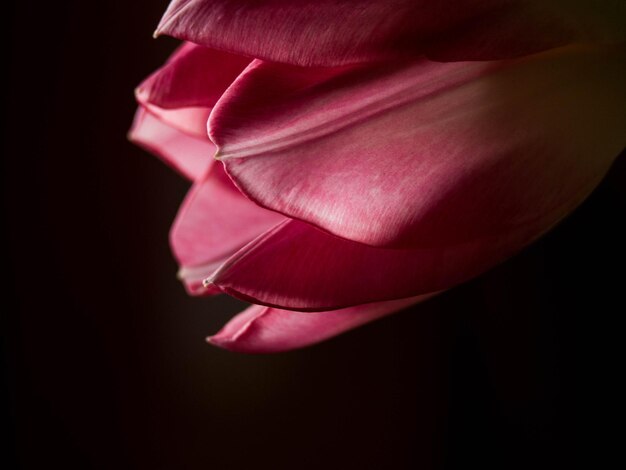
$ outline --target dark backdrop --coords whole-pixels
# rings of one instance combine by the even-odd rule
[[[548,236],[502,266],[427,303],[309,349],[272,356],[247,356],[224,352],[206,345],[203,337],[216,331],[241,305],[235,301],[187,298],[175,277],[176,267],[168,252],[167,231],[188,186],[175,173],[124,139],[134,111],[133,87],[164,60],[177,43],[150,37],[167,2],[143,0],[69,1],[56,2],[3,2],[3,201],[2,412],[4,468],[129,469],[340,469],[562,468],[582,460],[599,469],[599,461],[618,452],[620,441],[613,429],[624,390],[620,383],[624,346],[618,322],[625,310],[624,292],[626,184],[624,158],[586,204]]]

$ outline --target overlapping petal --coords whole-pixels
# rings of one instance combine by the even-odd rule
[[[212,107],[239,74],[249,64],[250,59],[185,42],[173,53],[164,66],[153,73],[137,87],[136,94],[141,103],[149,103],[162,108],[171,109],[194,107]]]
[[[290,310],[309,311],[331,310],[362,304],[420,295],[447,289],[478,275],[507,258],[548,230],[555,221],[542,220],[509,233],[476,240],[462,244],[418,249],[392,249],[372,247],[331,235],[300,221],[288,220],[259,237],[233,256],[205,281],[210,290],[217,287],[226,293],[246,301]]]
[[[195,42],[183,44],[165,65],[136,88],[139,108],[129,138],[157,154],[194,182],[170,232],[171,246],[181,267],[179,274],[190,294],[226,293],[257,304],[233,318],[210,342],[229,350],[258,353],[283,351],[313,344],[408,306],[476,276],[519,251],[573,210],[596,186],[626,143],[626,52],[619,41],[626,39],[626,9],[620,0],[470,0],[433,2],[425,0],[173,0],[156,32]],[[211,159],[215,149],[223,165]]]
[[[335,69],[303,68],[257,61],[247,68],[216,105],[209,122],[211,138],[219,147],[218,154],[239,188],[259,204],[320,227],[338,236],[376,246],[445,248],[450,245],[480,244],[482,239],[503,237],[541,221],[550,226],[575,206],[598,183],[626,142],[626,57],[623,47],[579,47],[559,49],[514,61],[449,63],[421,61]]]
[[[135,93],[138,102],[167,125],[196,137],[207,139],[207,120],[214,105],[238,75],[243,71],[250,61],[246,58],[214,50],[186,42],[174,52],[163,67],[154,72],[136,88]]]
[[[204,175],[213,161],[212,157],[216,149],[207,137],[203,138],[186,133],[168,124],[141,106],[136,113],[134,121],[128,136],[130,140],[158,156],[175,169],[190,180],[195,180]]]
[[[165,65],[152,74],[138,86],[135,92],[137,100],[141,106],[137,113],[129,135],[131,140],[158,155],[189,179],[196,180],[202,177],[208,169],[216,149],[207,136],[207,121],[214,105],[228,87],[250,61],[245,58],[209,49],[186,42],[174,52]]]
[[[224,172],[222,165],[218,163],[212,166],[204,178],[193,186],[181,207],[171,230],[170,239],[173,252],[181,267],[179,275],[190,293],[202,295],[214,293],[216,291],[202,287],[202,280],[210,275],[230,256],[246,244],[284,219],[280,214],[261,208],[245,197],[234,187]]]
[[[488,60],[517,57],[574,42],[625,38],[626,7],[619,0],[339,0],[172,0],[155,34],[165,34],[214,48],[272,61],[304,65],[336,65],[426,54],[436,60]]]
[[[253,305],[232,319],[215,335],[207,339],[212,344],[233,351],[248,353],[273,353],[305,347],[322,341],[390,314],[431,297],[430,295],[364,305],[327,312],[295,312],[257,305]]]

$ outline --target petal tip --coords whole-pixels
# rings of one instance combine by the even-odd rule
[[[153,38],[156,39],[162,35],[163,35],[165,26],[169,19],[167,10],[166,12],[159,22],[152,35]]]
[[[232,352],[250,352],[243,349],[237,348],[236,345],[238,343],[229,337],[224,337],[218,333],[211,336],[206,337],[205,341],[212,346]]]
[[[163,15],[156,28],[153,34],[153,38],[157,38],[160,36],[170,34],[171,31],[169,27],[171,25],[172,19],[176,16],[172,12],[173,2],[168,8]]]
[[[142,104],[148,101],[148,99],[149,91],[142,85],[137,86],[134,90],[134,96],[138,103]]]

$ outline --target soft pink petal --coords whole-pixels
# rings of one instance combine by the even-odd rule
[[[163,67],[159,69],[140,84],[136,91],[139,100],[166,109],[193,107],[213,107],[224,91],[250,62],[247,58],[214,50],[189,43],[185,43],[174,52]]]
[[[206,177],[193,186],[181,207],[171,230],[170,239],[173,252],[181,267],[179,276],[184,282],[189,292],[195,294],[206,294],[214,292],[202,287],[202,280],[212,274],[227,258],[249,242],[284,219],[282,215],[261,208],[243,196],[232,184],[224,172],[220,163],[213,165]]]
[[[620,0],[441,0],[351,0],[172,0],[155,34],[166,34],[206,46],[266,60],[304,65],[336,65],[426,54],[437,60],[488,60],[515,57],[578,41],[624,38],[626,10]]]
[[[431,295],[357,306],[339,310],[322,312],[304,312],[290,311],[257,305],[253,305],[232,319],[215,335],[208,338],[210,343],[228,350],[246,353],[272,353],[295,349],[315,344],[352,329],[390,314],[431,297]]]
[[[188,134],[171,126],[140,106],[136,113],[134,121],[128,136],[130,140],[158,156],[190,180],[195,180],[203,176],[214,160],[215,146],[209,141],[208,137],[202,138]]]
[[[242,74],[215,107],[209,123],[211,137],[228,172],[242,191],[261,205],[308,222],[341,237],[377,246],[414,247],[480,244],[482,239],[503,236],[543,220],[549,226],[564,216],[598,183],[626,142],[626,58],[623,47],[569,47],[515,61],[448,63],[422,61],[355,68],[308,69],[256,61]]]
[[[139,85],[135,91],[137,101],[165,123],[186,133],[203,138],[207,138],[207,121],[212,108],[227,88],[251,60],[246,58],[187,43],[177,49],[168,60],[166,64],[151,75]]]
[[[181,132],[205,141],[208,140],[207,123],[211,112],[213,108],[195,107],[172,109],[166,109],[147,103],[143,103],[139,100],[143,107],[166,125],[175,129]]]
[[[289,220],[269,230],[230,258],[204,282],[209,289],[217,287],[226,293],[249,302],[290,310],[313,311],[337,309],[366,303],[383,301],[436,292],[447,289],[476,276],[507,258],[545,232],[555,221],[549,218],[505,234],[483,238],[456,245],[418,249],[393,249],[372,247],[333,236],[300,221]]]

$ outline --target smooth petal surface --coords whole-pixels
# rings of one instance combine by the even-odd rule
[[[247,243],[285,219],[282,215],[261,208],[246,198],[234,187],[225,174],[221,163],[212,166],[206,177],[193,186],[180,209],[170,233],[170,241],[173,252],[181,267],[179,275],[190,293],[199,295],[215,293],[216,291],[202,287],[202,280],[210,275],[230,256]]]
[[[207,119],[214,105],[227,88],[248,64],[250,60],[246,58],[206,48],[189,43],[185,43],[172,54],[165,65],[152,74],[138,86],[135,92],[138,102],[169,125],[187,133],[204,138],[207,137]]]
[[[436,60],[488,60],[517,57],[573,42],[624,38],[626,10],[621,0],[391,0],[172,0],[155,34],[165,34],[213,48],[277,62],[305,65],[336,65],[426,54]]]
[[[167,109],[191,107],[212,107],[226,89],[249,63],[250,59],[189,43],[185,43],[176,50],[167,61],[165,65],[152,74],[137,87],[137,94],[141,102],[147,102],[159,107]]]
[[[554,220],[540,220],[519,230],[507,234],[485,238],[463,244],[421,249],[389,249],[372,247],[331,235],[300,221],[288,219],[256,239],[230,258],[204,282],[211,291],[216,287],[228,294],[249,302],[290,310],[310,311],[331,310],[372,302],[377,302],[436,292],[447,289],[476,276],[509,257],[550,228]]]
[[[203,176],[214,161],[212,157],[216,149],[207,137],[202,138],[188,134],[170,125],[140,106],[136,113],[134,121],[128,136],[129,140],[133,142],[158,156],[188,179],[195,180]]]
[[[158,107],[149,103],[142,104],[142,106],[166,125],[172,127],[181,132],[203,140],[208,140],[207,124],[212,108],[196,107],[173,109],[166,109]]]
[[[275,353],[305,347],[322,341],[364,324],[378,319],[431,297],[431,295],[423,296],[378,303],[362,305],[339,310],[324,312],[295,312],[257,305],[253,305],[235,317],[217,334],[208,338],[209,343],[232,351],[248,353]]]
[[[539,222],[552,225],[574,207],[599,182],[626,142],[626,58],[623,47],[567,47],[515,61],[448,63],[422,61],[355,68],[308,69],[257,61],[247,68],[215,107],[209,122],[211,139],[219,146],[218,155],[239,188],[261,205],[308,222],[341,237],[376,246],[417,247],[480,244],[482,239],[504,236]]]

